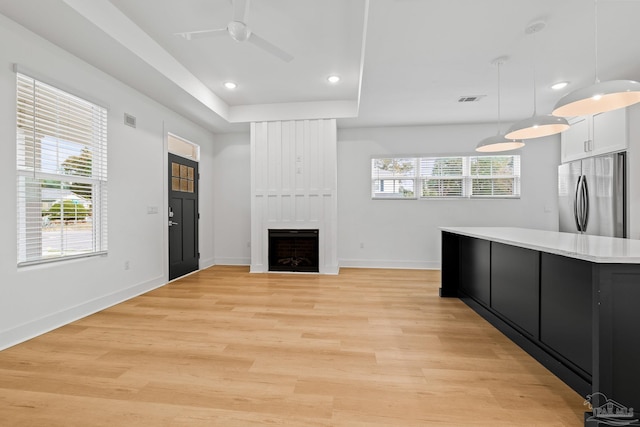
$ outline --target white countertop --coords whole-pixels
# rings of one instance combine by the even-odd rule
[[[440,227],[441,230],[453,233],[492,241],[564,256],[599,263],[617,263],[640,264],[640,240],[636,240],[569,233],[520,228],[498,227]]]

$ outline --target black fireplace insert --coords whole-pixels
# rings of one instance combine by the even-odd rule
[[[306,272],[319,272],[319,242],[317,229],[269,229],[268,255],[269,263],[269,271]]]

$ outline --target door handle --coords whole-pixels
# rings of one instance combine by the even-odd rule
[[[586,176],[583,177],[582,190],[583,216],[582,219],[582,231],[586,233],[587,229],[589,216],[589,192],[587,183]]]
[[[170,228],[171,226],[175,225],[179,225],[179,223],[175,222],[174,222],[171,220],[170,219],[168,224]]]
[[[577,231],[579,232],[583,231],[581,225],[581,202],[580,198],[581,194],[581,189],[582,175],[580,175],[577,182],[576,186],[574,202],[574,218],[576,225]]]

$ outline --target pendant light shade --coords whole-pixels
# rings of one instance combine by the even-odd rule
[[[562,117],[557,117],[550,115],[537,115],[536,102],[536,83],[535,60],[534,54],[533,69],[534,108],[532,117],[517,122],[509,128],[505,136],[506,138],[517,139],[532,139],[557,134],[570,128],[568,121]],[[525,30],[526,34],[535,34],[544,29],[546,25],[543,21],[538,21],[528,26]]]
[[[488,137],[480,141],[477,145],[475,151],[480,152],[496,152],[507,151],[522,148],[525,144],[524,142],[505,138],[503,135],[498,134],[493,136]]]
[[[634,104],[640,102],[640,83],[632,80],[615,80],[600,82],[598,76],[598,13],[597,0],[594,0],[594,26],[595,32],[594,42],[595,82],[593,85],[573,91],[561,98],[556,104],[553,110],[553,115],[564,117],[591,115],[626,107]]]
[[[570,126],[566,119],[550,115],[535,115],[535,116],[519,121],[510,127],[505,136],[506,138],[519,139],[529,139],[553,135],[567,130]]]
[[[576,90],[562,97],[556,104],[553,111],[553,115],[564,117],[580,116],[600,113],[626,107],[634,104],[640,102],[640,83],[632,80],[611,80],[613,81],[599,82],[587,87]]]
[[[508,57],[504,56],[492,61],[492,65],[496,66],[498,70],[498,95],[497,99],[498,125],[498,131],[497,135],[492,136],[482,139],[476,146],[475,152],[496,152],[512,150],[520,148],[524,146],[524,142],[505,138],[500,132],[501,123],[500,104],[500,80],[500,67],[507,61]]]

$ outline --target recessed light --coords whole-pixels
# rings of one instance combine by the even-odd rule
[[[338,83],[341,79],[339,76],[335,75],[330,75],[327,79],[330,83],[334,84]]]
[[[229,81],[224,83],[225,88],[232,90],[237,88],[237,84],[233,82]]]
[[[566,87],[569,83],[570,82],[562,81],[564,82],[559,82],[552,85],[551,88],[554,90],[560,90]]]

